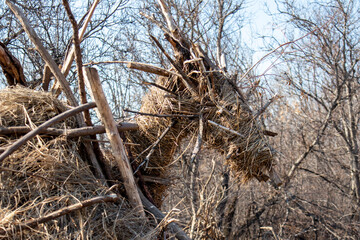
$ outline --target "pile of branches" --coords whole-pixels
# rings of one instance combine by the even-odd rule
[[[152,66],[131,63],[128,67],[160,75],[149,91],[142,100],[140,112],[129,111],[139,114],[136,120],[140,130],[136,132],[128,132],[127,137],[129,142],[137,144],[131,146],[131,151],[136,158],[138,164],[137,168],[145,174],[164,179],[168,178],[169,168],[173,160],[174,153],[184,138],[193,134],[192,138],[197,140],[193,150],[190,162],[193,163],[198,156],[204,142],[209,148],[216,149],[225,156],[226,160],[236,177],[243,183],[255,178],[261,181],[267,181],[270,177],[278,186],[281,182],[273,168],[275,157],[265,135],[275,136],[275,134],[263,128],[258,121],[258,117],[265,109],[253,113],[242,92],[236,85],[236,79],[229,77],[225,70],[226,66],[218,67],[197,44],[190,42],[175,24],[164,1],[159,1],[163,13],[167,21],[167,27],[161,27],[165,32],[165,39],[171,44],[175,58],[171,57],[156,37],[150,36],[154,43],[162,52],[171,64],[171,69],[164,69]],[[147,186],[156,205],[161,205],[167,185],[155,183]],[[265,108],[277,97],[273,97]]]
[[[163,183],[167,177],[174,153],[183,138],[195,133],[197,139],[190,161],[195,161],[204,142],[224,154],[235,175],[244,183],[254,178],[264,182],[271,178],[275,184],[281,184],[273,168],[275,158],[264,134],[269,134],[256,120],[264,109],[257,113],[253,113],[234,79],[228,77],[225,71],[210,60],[200,46],[189,41],[175,24],[164,1],[158,1],[167,22],[168,31],[164,26],[165,37],[173,48],[175,58],[171,57],[155,37],[150,36],[172,65],[169,70],[141,63],[129,62],[128,67],[156,74],[160,76],[143,100],[142,106],[137,118],[137,124],[116,123],[104,94],[97,71],[93,68],[83,68],[79,44],[98,2],[94,2],[80,31],[67,2],[63,1],[74,31],[73,44],[60,70],[51,57],[19,8],[7,0],[7,4],[16,16],[46,64],[42,88],[47,91],[51,78],[56,78],[50,94],[18,87],[2,91],[0,106],[0,166],[2,182],[1,189],[6,192],[1,199],[1,235],[16,238],[74,238],[78,236],[96,238],[102,238],[104,233],[124,239],[139,237],[152,238],[162,229],[155,225],[161,221],[161,226],[168,226],[178,239],[190,239],[176,223],[164,221],[164,214],[154,205],[161,206],[167,185]],[[0,63],[6,73],[9,85],[27,85],[18,61],[7,51],[0,51]],[[81,105],[76,99],[66,79],[75,58],[77,67]],[[111,145],[112,155],[107,159],[96,141],[96,134],[106,132]],[[96,113],[104,126],[92,126],[89,109],[97,107]],[[86,103],[85,83],[89,90],[94,102]],[[141,223],[147,216],[144,209],[152,213],[153,221]],[[67,99],[67,105],[56,99],[62,91]],[[126,149],[123,140],[133,143]],[[134,130],[126,133],[121,137],[119,131]]]

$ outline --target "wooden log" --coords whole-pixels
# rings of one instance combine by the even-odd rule
[[[131,69],[135,69],[150,73],[156,74],[162,76],[169,77],[170,75],[169,71],[165,70],[165,69],[148,64],[136,62],[128,62],[127,67]]]
[[[124,145],[117,129],[116,124],[102,88],[99,76],[97,70],[94,68],[84,68],[85,77],[85,81],[87,81],[91,88],[92,95],[94,99],[97,104],[99,113],[106,130],[106,132],[110,141],[113,153],[114,156],[122,177],[124,186],[130,202],[133,207],[139,210],[141,216],[145,217],[145,213],[143,207],[136,184],[134,179],[133,174],[128,158],[126,154]]]
[[[85,127],[72,129],[68,129],[48,128],[43,130],[38,133],[39,134],[49,135],[54,136],[58,136],[62,135],[66,137],[71,138],[83,136],[93,135],[105,133],[105,127],[103,126],[88,126],[90,127]],[[33,130],[29,127],[25,126],[16,126],[14,127],[0,127],[0,135],[19,134],[25,134]],[[122,124],[117,124],[117,128],[119,132],[127,131],[136,130],[138,129],[138,125],[134,123],[120,123]]]

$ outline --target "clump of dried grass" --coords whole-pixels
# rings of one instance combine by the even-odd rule
[[[199,96],[194,97],[177,75],[166,78],[162,77],[155,83],[173,92],[172,94],[153,86],[143,99],[140,111],[153,114],[187,114],[191,115],[202,114],[205,121],[205,132],[203,139],[209,147],[217,149],[224,154],[235,175],[244,183],[254,178],[265,182],[268,178],[267,173],[272,167],[274,158],[259,123],[254,118],[250,108],[234,87],[226,76],[220,72],[210,75],[203,74],[198,60],[185,64],[178,60],[177,64],[183,67],[183,71],[188,75]],[[131,148],[136,155],[141,153],[158,139],[162,132],[175,120],[176,124],[160,142],[156,150],[152,155],[145,173],[166,178],[168,170],[166,168],[173,159],[173,154],[182,139],[190,134],[198,135],[199,122],[198,118],[177,117],[167,118],[139,115],[136,120],[141,131],[128,136],[129,141],[141,145]],[[165,196],[156,196],[164,191],[164,186],[155,185],[150,187],[157,199],[161,199]],[[222,126],[232,130],[235,134],[213,125],[207,123],[208,119]],[[143,159],[140,155],[139,162]],[[160,205],[161,201],[156,202]]]
[[[18,86],[16,87],[7,88],[0,91],[0,126],[26,126],[39,125],[49,119],[68,109],[61,101],[53,97],[51,93],[38,91],[37,93],[24,87]],[[76,127],[75,118],[68,118],[66,121],[66,127]]]
[[[17,224],[30,219],[38,218],[65,207],[96,196],[101,196],[109,194],[109,189],[101,184],[94,176],[89,167],[84,161],[80,153],[81,140],[70,140],[63,137],[52,138],[48,137],[44,138],[38,137],[28,142],[21,148],[0,163],[0,228],[7,229]],[[5,237],[11,239],[75,239],[79,238],[88,239],[139,239],[151,230],[151,226],[134,212],[124,199],[116,203],[103,203],[94,205],[39,225],[32,230],[24,229],[17,231],[8,231]],[[64,111],[67,107],[49,94],[22,88],[0,90],[0,126],[14,126],[23,125],[30,122],[37,125]],[[0,136],[0,147],[7,147],[16,140],[16,136]],[[68,128],[74,126],[75,121],[67,120],[61,124]]]

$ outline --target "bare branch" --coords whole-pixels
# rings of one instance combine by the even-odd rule
[[[38,127],[19,139],[15,142],[6,150],[0,155],[0,163],[7,157],[19,148],[29,140],[36,136],[37,135],[42,131],[55,124],[63,120],[87,109],[93,108],[97,105],[93,102],[89,102],[91,103],[88,103],[66,111],[60,114],[45,122]]]

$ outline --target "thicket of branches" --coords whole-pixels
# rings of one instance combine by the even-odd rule
[[[247,16],[247,1],[241,0],[193,0],[172,0],[168,3],[177,24],[190,40],[200,43],[221,68],[226,67],[227,74],[237,80],[238,86],[244,90],[249,102],[255,111],[261,109],[275,93],[283,97],[273,102],[260,117],[269,130],[279,134],[270,140],[278,155],[277,167],[284,183],[278,190],[269,185],[253,182],[242,186],[231,175],[222,157],[210,149],[204,149],[195,168],[189,162],[191,151],[187,149],[196,139],[187,139],[179,153],[173,168],[173,184],[163,205],[164,210],[172,211],[182,224],[188,226],[187,231],[192,238],[245,239],[257,238],[272,239],[356,239],[360,232],[359,130],[360,120],[359,38],[360,34],[359,2],[349,0],[330,0],[319,3],[295,3],[291,1],[276,1],[278,8],[273,20],[284,27],[286,40],[271,36],[266,46],[274,63],[269,75],[258,75],[252,68],[251,52],[240,39],[242,28]],[[165,22],[155,1],[125,1],[105,0],[100,3],[82,43],[83,62],[97,67],[114,114],[118,118],[131,117],[124,109],[139,109],[141,99],[149,85],[144,82],[154,82],[155,76],[127,69],[125,63],[109,63],[113,61],[133,61],[149,63],[167,68],[169,63],[151,41],[148,34],[163,38],[159,29]],[[57,63],[61,64],[70,45],[73,32],[61,1],[17,1],[42,39],[45,46]],[[25,76],[31,87],[39,89],[43,78],[44,63],[8,8],[1,2],[0,15],[0,40],[19,60],[24,69]],[[71,5],[76,19],[81,26],[83,17],[92,1],[85,2],[73,1]],[[74,65],[68,78],[72,88],[76,89],[77,72]],[[5,77],[0,75],[2,86],[6,85]],[[171,48],[164,42],[164,47]]]

